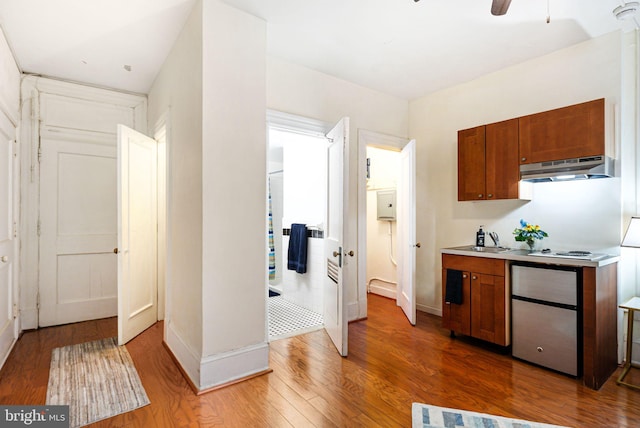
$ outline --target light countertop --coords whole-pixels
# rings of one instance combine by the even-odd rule
[[[440,249],[442,254],[449,254],[475,257],[492,258],[513,261],[521,261],[544,264],[570,266],[591,267],[599,267],[608,265],[619,261],[619,256],[603,254],[598,260],[589,260],[570,258],[551,257],[531,255],[530,251],[522,249],[511,249],[498,252],[490,252],[492,247],[486,247],[489,251],[472,251],[473,244],[465,246],[445,248]]]

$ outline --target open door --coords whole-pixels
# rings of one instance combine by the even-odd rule
[[[19,166],[16,140],[15,139],[15,127],[5,115],[0,112],[0,368],[3,365],[18,337],[18,320],[16,284],[18,260],[17,233],[19,182]]]
[[[117,162],[117,204],[118,220],[117,224],[118,238],[118,247],[114,250],[117,254],[118,263],[118,343],[122,346],[157,321],[157,148],[156,141],[125,126],[119,124],[118,129]]]
[[[347,356],[348,348],[348,329],[346,299],[346,291],[344,285],[344,279],[348,263],[347,258],[353,256],[352,252],[348,253],[346,239],[348,199],[348,179],[349,175],[348,166],[349,140],[348,136],[349,118],[344,118],[326,135],[329,140],[327,170],[327,214],[325,232],[325,246],[326,274],[324,278],[324,308],[323,315],[325,328],[341,356]]]
[[[416,243],[416,213],[415,170],[416,144],[415,140],[411,140],[401,151],[400,170],[398,186],[397,220],[398,240],[398,274],[397,303],[402,309],[412,325],[416,325],[416,305],[415,272],[416,248],[420,248],[420,243]]]

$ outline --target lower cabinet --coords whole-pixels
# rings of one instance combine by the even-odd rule
[[[442,258],[443,296],[443,327],[448,329],[452,332],[473,337],[503,346],[508,346],[510,342],[510,335],[508,325],[508,291],[505,286],[505,260],[488,258],[472,257],[444,254]],[[462,302],[458,304],[445,302],[447,274],[448,268],[462,272]]]

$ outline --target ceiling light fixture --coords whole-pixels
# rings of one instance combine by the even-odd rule
[[[615,17],[619,20],[623,20],[628,19],[634,17],[637,11],[640,6],[640,3],[634,1],[626,3],[622,2],[621,1],[621,5],[615,8],[612,13],[613,13]]]

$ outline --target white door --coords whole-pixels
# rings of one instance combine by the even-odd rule
[[[38,231],[40,236],[39,280],[39,326],[47,326],[115,316],[117,312],[116,258],[113,252],[116,242],[116,148],[112,137],[88,132],[64,131],[50,132],[47,128],[41,130],[40,189],[40,214]]]
[[[323,315],[325,328],[341,356],[346,356],[348,351],[348,329],[346,299],[346,291],[344,283],[349,261],[346,229],[347,221],[348,180],[349,176],[348,165],[349,141],[348,137],[349,119],[344,117],[326,136],[329,140],[327,170],[327,215],[325,233],[325,256],[326,274],[324,278],[324,308]]]
[[[120,345],[125,344],[157,321],[157,148],[156,141],[123,125],[118,125],[117,201],[118,213],[117,225],[118,235],[117,259],[118,295],[118,341]]]
[[[415,175],[416,142],[412,139],[402,150],[401,155],[399,180],[398,185],[397,221],[398,239],[398,274],[397,303],[403,310],[412,326],[416,324],[416,305],[415,272],[416,249],[421,245],[416,242],[416,208]]]
[[[14,312],[15,304],[15,280],[17,263],[15,259],[17,252],[15,235],[18,203],[17,198],[17,145],[15,141],[15,126],[0,112],[0,367],[5,359],[17,337],[18,332],[16,319],[17,311]]]

